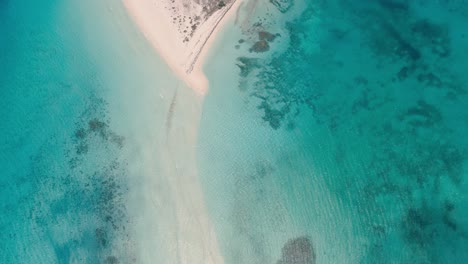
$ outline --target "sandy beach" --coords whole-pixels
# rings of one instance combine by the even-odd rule
[[[178,1],[134,0],[123,0],[124,4],[130,15],[145,36],[176,75],[199,94],[205,94],[208,88],[208,81],[202,71],[202,67],[211,45],[225,22],[236,16],[237,9],[243,0],[231,0],[221,1],[222,5],[211,6],[202,3],[198,4],[194,1],[188,1],[182,0]]]
[[[242,0],[222,1],[223,6],[209,6],[185,0],[180,1],[130,0],[124,0],[124,4],[130,15],[151,44],[172,70],[190,89],[182,87],[177,90],[167,111],[166,128],[166,145],[159,151],[165,168],[163,172],[167,178],[176,216],[176,241],[170,239],[174,245],[170,246],[173,258],[178,259],[179,263],[224,263],[218,245],[215,232],[207,211],[201,187],[198,180],[195,152],[197,142],[199,122],[201,115],[203,96],[208,91],[208,80],[203,72],[202,67],[210,48],[223,25],[234,16]]]

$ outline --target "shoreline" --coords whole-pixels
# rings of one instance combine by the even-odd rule
[[[174,74],[198,94],[203,95],[208,91],[209,83],[203,71],[203,66],[210,49],[220,31],[224,28],[225,23],[235,17],[236,11],[244,0],[234,0],[226,6],[215,11],[194,30],[190,40],[178,31],[182,29],[173,22],[177,19],[171,14],[171,10],[168,7],[171,1],[137,0],[123,0],[124,7],[131,18],[153,47],[168,65]],[[186,17],[195,15],[187,12],[181,12],[180,16]]]
[[[238,7],[239,8],[244,0],[233,0],[233,3],[228,6],[217,21],[216,20],[209,33],[207,38],[205,40],[196,54],[194,59],[193,59],[188,72],[189,73],[193,72],[194,66],[198,66],[195,68],[202,71],[202,68],[208,54],[208,51],[212,46],[217,35],[219,34],[220,30],[224,28],[224,24],[231,18],[234,17],[233,10],[235,9],[237,14]]]
[[[207,209],[203,192],[198,178],[196,151],[199,123],[201,116],[203,100],[209,85],[208,80],[203,71],[205,61],[214,42],[226,23],[235,17],[238,8],[244,0],[234,0],[224,7],[217,10],[204,20],[194,32],[190,41],[185,41],[184,35],[177,32],[179,28],[172,22],[176,19],[167,6],[180,4],[183,0],[177,3],[169,1],[141,0],[123,0],[124,6],[134,23],[175,75],[190,88],[178,87],[168,108],[166,118],[166,142],[158,152],[162,155],[163,177],[167,179],[169,194],[174,204],[175,216],[175,230],[169,231],[174,235],[170,235],[169,255],[171,259],[176,259],[181,263],[194,263],[223,264],[224,260],[219,247],[215,230]],[[193,15],[193,9],[185,12],[177,15]]]

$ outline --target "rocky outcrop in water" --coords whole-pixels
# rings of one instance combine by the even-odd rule
[[[284,13],[288,11],[293,5],[294,4],[293,0],[270,0],[270,1],[280,12]]]
[[[306,237],[298,237],[290,240],[283,246],[282,251],[282,255],[281,259],[276,264],[313,264],[315,259],[314,252],[310,240]]]

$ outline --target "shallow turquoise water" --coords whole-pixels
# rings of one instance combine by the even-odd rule
[[[200,170],[227,263],[288,263],[284,257],[287,242],[306,236],[315,254],[316,263],[464,263],[468,254],[467,139],[468,125],[466,60],[468,10],[465,1],[308,1],[298,15],[286,10],[278,19],[287,21],[284,25],[271,23],[269,15],[252,20],[249,29],[235,36],[225,36],[207,70],[213,86],[207,96],[200,134]],[[270,50],[261,54],[247,51],[259,38],[256,33],[263,30],[282,35],[270,43]],[[232,54],[231,65],[237,64],[239,69],[226,65],[225,54]],[[218,73],[223,66],[228,69],[223,77]],[[232,85],[236,75],[241,76],[236,85]]]
[[[212,85],[205,101],[198,148],[199,170],[211,216],[226,263],[312,263],[464,263],[468,253],[466,134],[468,129],[466,60],[468,10],[465,1],[421,1],[417,3],[397,0],[363,1],[309,1],[296,13],[301,1],[273,1],[259,7],[278,8],[285,14],[252,19],[244,32],[228,31],[220,40],[205,68]],[[123,263],[140,262],[168,263],[164,254],[171,250],[165,239],[172,235],[174,218],[158,159],[159,140],[164,137],[166,115],[177,81],[142,43],[142,37],[126,26],[130,22],[108,14],[116,5],[83,1],[0,1],[0,101],[2,122],[0,126],[0,263]],[[281,34],[269,44],[270,50],[259,55],[248,51],[258,39],[258,29]],[[153,191],[162,204],[159,212],[145,194]]]
[[[1,104],[1,116],[0,165],[1,169],[0,186],[1,213],[0,220],[0,258],[2,263],[94,263],[112,260],[111,253],[113,236],[123,233],[119,228],[124,220],[125,209],[120,200],[121,194],[126,188],[123,178],[126,170],[119,165],[118,151],[122,148],[123,138],[112,131],[101,96],[102,80],[97,72],[95,63],[78,37],[79,33],[75,22],[76,16],[70,15],[65,7],[69,4],[62,1],[43,1],[39,2],[23,1],[8,2],[2,3],[0,32],[2,36],[0,41],[2,66],[0,74]]]
[[[169,85],[176,85],[175,79],[132,24],[120,3],[109,1],[62,1],[48,0],[40,2],[22,0],[0,2],[0,100],[2,121],[0,127],[0,263],[129,263],[139,258],[135,238],[140,228],[147,233],[151,226],[140,223],[142,208],[146,205],[140,197],[134,198],[145,181],[145,169],[149,167],[141,156],[145,145],[151,144],[148,135],[156,136],[164,125],[166,104],[158,97],[172,92]],[[154,260],[162,263],[164,256],[163,249],[156,248],[151,252],[159,255]],[[157,235],[153,235],[155,243],[161,243]],[[166,92],[159,91],[157,87],[166,87]],[[151,165],[156,160],[147,159]]]

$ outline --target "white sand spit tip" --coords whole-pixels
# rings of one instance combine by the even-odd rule
[[[151,43],[160,55],[167,63],[174,73],[199,94],[205,94],[208,88],[208,80],[202,71],[202,67],[208,51],[220,29],[224,23],[236,14],[236,9],[243,0],[124,0],[124,3],[129,13],[141,30],[145,36]]]

